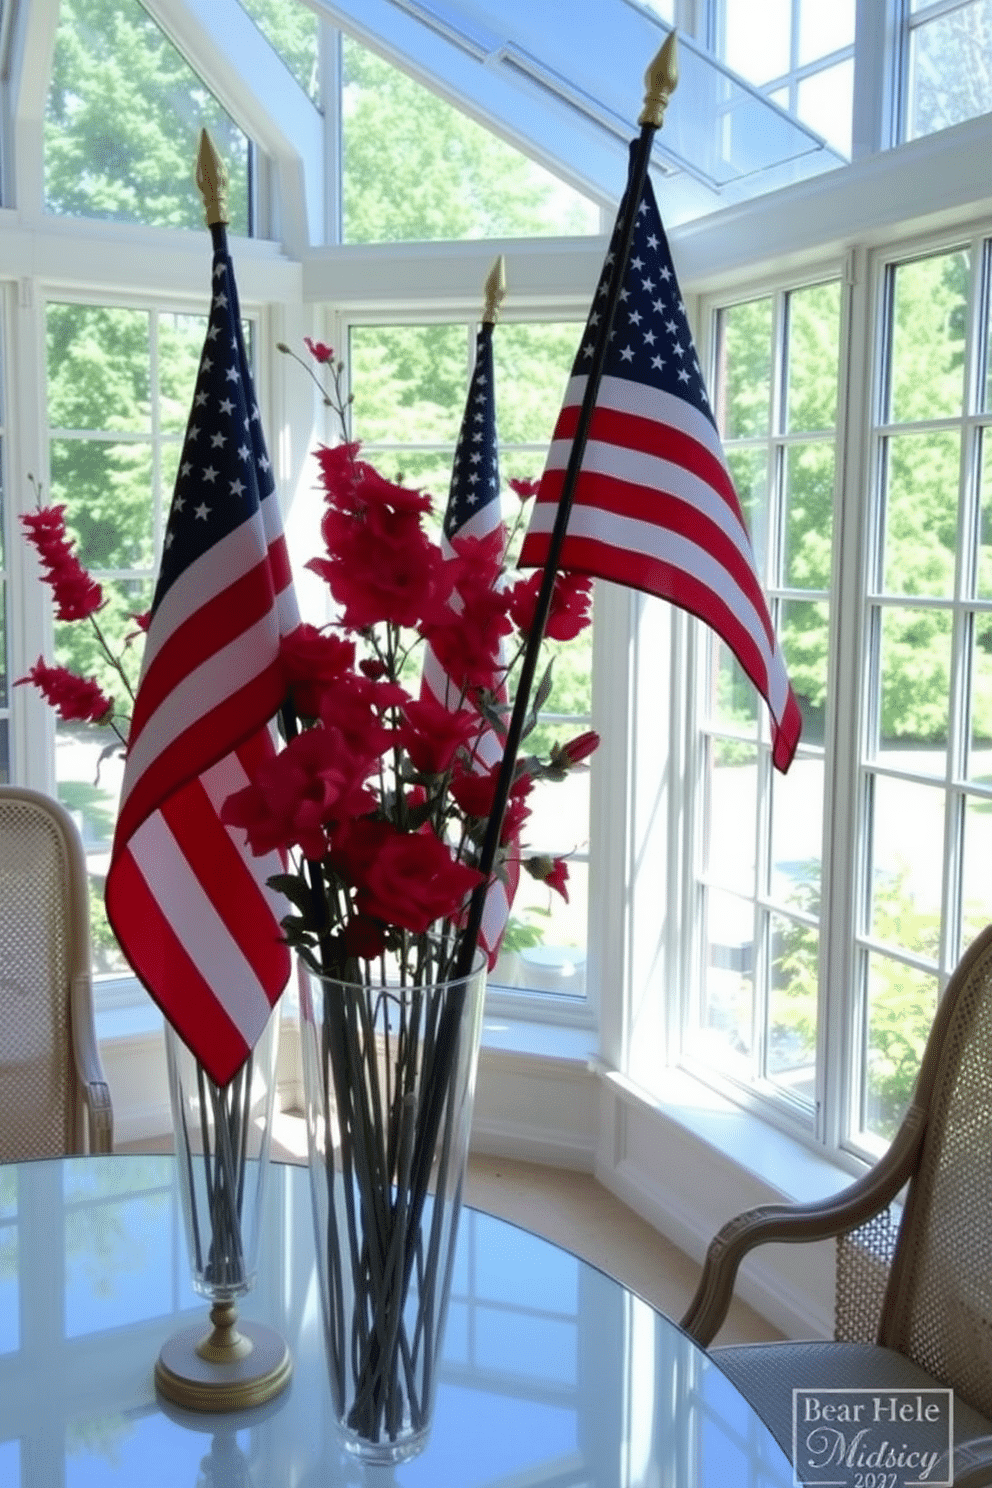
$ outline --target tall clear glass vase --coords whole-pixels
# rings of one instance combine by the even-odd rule
[[[210,1331],[204,1336],[202,1325],[175,1335],[163,1348],[156,1367],[156,1385],[166,1397],[189,1408],[209,1410],[236,1409],[262,1403],[288,1383],[291,1367],[285,1343],[272,1329],[238,1320],[237,1300],[252,1289],[257,1271],[258,1245],[270,1152],[280,1014],[275,1010],[247,1062],[228,1084],[218,1087],[168,1023],[165,1032],[178,1184],[194,1288],[211,1302]]]
[[[466,978],[423,985],[363,984],[310,975],[300,1002],[313,1216],[329,1379],[338,1428],[345,1450],[367,1463],[388,1464],[403,1461],[420,1451],[429,1433],[444,1334],[472,1114],[485,982],[485,966]]]

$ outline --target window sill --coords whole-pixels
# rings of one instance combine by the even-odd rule
[[[666,1073],[664,1096],[654,1096],[615,1070],[600,1067],[603,1080],[626,1103],[636,1103],[643,1109],[655,1112],[697,1140],[720,1153],[750,1179],[768,1188],[771,1200],[793,1203],[813,1202],[835,1194],[853,1180],[854,1171],[818,1152],[780,1129],[759,1114],[744,1109],[684,1070],[672,1069]]]

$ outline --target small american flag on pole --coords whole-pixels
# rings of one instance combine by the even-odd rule
[[[474,366],[455,454],[442,535],[442,551],[447,559],[454,555],[453,541],[460,537],[485,538],[501,527],[501,514],[492,340],[493,323],[482,323],[477,336]],[[478,940],[493,967],[519,878],[519,863],[512,852],[505,865],[504,879],[495,876],[487,892]],[[431,647],[427,646],[421,687],[452,712],[463,705],[458,686],[450,679]],[[489,769],[500,761],[504,747],[491,728],[486,727],[474,747],[474,763],[479,770]],[[492,679],[498,695],[505,701],[505,691]],[[458,607],[457,592],[451,600]]]
[[[751,543],[712,415],[650,179],[647,175],[638,208],[630,259],[622,287],[560,559],[560,567],[628,585],[665,598],[703,619],[722,637],[769,706],[774,764],[787,771],[799,739],[801,719],[758,577]],[[520,561],[524,567],[543,567],[607,296],[614,271],[623,203],[555,431]]]
[[[273,746],[268,727],[285,694],[279,640],[299,623],[279,508],[241,329],[237,290],[222,227],[214,227],[213,290],[209,322],[166,533],[134,710],[106,893],[107,913],[129,962],[163,1012],[217,1085],[227,1084],[251,1052],[289,975],[289,956],[280,931],[281,902],[265,884],[283,866],[277,855],[257,859],[248,852],[242,830],[222,825],[219,812],[227,796],[245,785]]]

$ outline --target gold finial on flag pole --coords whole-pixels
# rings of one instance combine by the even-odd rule
[[[229,220],[228,209],[228,175],[223,163],[206,129],[202,129],[196,167],[196,182],[204,201],[206,223],[209,227],[227,224]]]
[[[485,283],[485,306],[482,318],[483,324],[494,324],[498,321],[501,303],[506,293],[505,257],[501,253],[494,263]]]
[[[643,109],[638,121],[641,126],[646,124],[661,128],[668,102],[678,83],[679,78],[677,55],[677,33],[673,30],[669,34],[656,56],[648,68],[645,77],[646,90]]]

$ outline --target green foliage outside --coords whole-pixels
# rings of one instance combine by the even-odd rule
[[[862,1098],[864,1129],[877,1136],[891,1140],[908,1105],[936,1007],[937,979],[890,957],[874,953],[870,956],[865,1031],[866,1075]],[[774,954],[773,981],[775,989],[771,1043],[802,1050],[809,1065],[815,1060],[819,938],[817,928],[780,916]],[[908,871],[886,879],[877,876],[873,887],[872,929],[875,939],[893,946],[913,946],[915,952],[936,962],[939,949],[940,915],[918,908],[908,882]],[[796,886],[791,907],[819,916],[818,863]]]
[[[231,228],[243,234],[249,229],[247,139],[136,0],[62,0],[45,119],[45,196],[47,209],[53,213],[203,230],[203,204],[192,180],[201,127],[208,128],[230,174]]]
[[[429,241],[516,236],[584,234],[599,231],[599,209],[470,118],[347,37],[343,42],[343,90],[342,105],[344,176],[343,227],[346,242]]]
[[[319,102],[318,38],[319,28],[318,16],[298,0],[241,0],[241,4],[261,32],[272,44],[304,90],[315,103]]]

